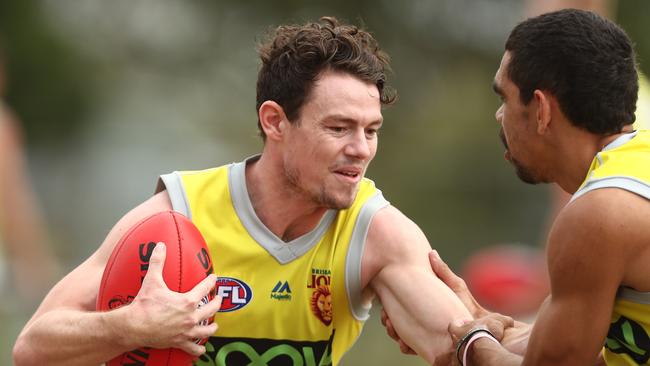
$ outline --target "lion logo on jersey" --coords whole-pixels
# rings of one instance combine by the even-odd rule
[[[329,286],[321,285],[316,288],[312,294],[310,303],[312,312],[318,319],[326,325],[330,325],[332,321],[332,297],[331,292]]]

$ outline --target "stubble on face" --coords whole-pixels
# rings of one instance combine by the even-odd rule
[[[316,205],[330,209],[340,210],[350,208],[356,196],[359,186],[358,184],[351,188],[352,192],[348,194],[341,194],[339,198],[335,193],[329,192],[328,188],[325,183],[321,184],[316,190],[312,191],[305,189],[306,184],[301,181],[301,175],[299,169],[285,162],[284,167],[284,172],[287,184],[288,184],[288,189],[298,195],[304,195]]]
[[[287,186],[287,190],[301,200],[310,202],[321,208],[344,209],[351,207],[355,199],[360,186],[360,180],[373,157],[376,150],[376,131],[381,125],[382,120],[379,95],[376,85],[363,81],[348,73],[336,71],[324,71],[316,82],[308,100],[302,107],[300,117],[303,126],[292,125],[288,132],[287,149],[283,155],[284,182]],[[359,133],[362,128],[367,141],[361,142]]]
[[[523,182],[529,184],[535,185],[541,183],[541,180],[535,177],[531,170],[526,167],[513,156],[510,152],[503,128],[501,128],[499,132],[499,136],[505,148],[509,154],[509,159],[508,159],[515,168],[515,172],[518,178]]]

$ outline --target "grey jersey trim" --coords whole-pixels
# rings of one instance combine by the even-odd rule
[[[350,310],[355,319],[362,321],[368,320],[371,303],[364,303],[362,297],[361,274],[361,264],[368,231],[373,217],[382,208],[390,204],[383,196],[381,191],[377,190],[375,194],[365,202],[359,213],[351,236],[346,259],[345,282],[349,305]]]
[[[571,202],[588,192],[602,188],[620,188],[632,192],[648,199],[650,199],[650,185],[642,181],[632,177],[622,176],[612,176],[590,181],[573,195],[570,201]]]
[[[617,293],[617,299],[622,299],[631,301],[636,303],[645,304],[650,304],[650,292],[640,292],[628,287],[620,287]]]
[[[247,189],[245,174],[246,163],[252,159],[259,158],[256,156],[239,163],[234,163],[229,166],[229,185],[233,206],[241,222],[253,239],[281,264],[286,264],[300,257],[316,245],[327,230],[337,215],[338,210],[328,210],[314,229],[306,234],[289,242],[285,242],[268,229],[261,221],[256,214],[252,205]]]
[[[157,187],[156,193],[166,189],[171,202],[173,210],[182,214],[192,220],[192,215],[191,211],[180,173],[175,171],[171,173],[160,176]]]
[[[606,151],[614,149],[619,147],[627,143],[628,142],[637,135],[638,131],[633,131],[633,132],[622,135],[617,138],[604,147],[601,151]]]

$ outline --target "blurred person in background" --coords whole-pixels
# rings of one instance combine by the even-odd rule
[[[0,321],[2,325],[0,333],[0,346],[1,354],[8,354],[9,347],[26,318],[42,298],[51,285],[56,281],[60,272],[59,264],[50,247],[43,218],[39,209],[36,195],[32,188],[27,167],[20,122],[4,100],[7,83],[7,76],[5,72],[3,55],[0,50],[0,298]]]
[[[363,177],[377,150],[378,132],[383,122],[381,106],[393,103],[395,96],[387,85],[388,58],[368,31],[324,17],[320,23],[280,26],[258,48],[262,62],[257,83],[258,128],[263,142],[262,153],[241,162],[201,171],[177,172],[162,176],[156,195],[126,214],[113,228],[97,251],[55,286],[21,333],[13,350],[16,365],[74,365],[97,364],[139,347],[179,348],[200,358],[197,364],[336,365],[360,334],[374,297],[378,298],[404,337],[427,362],[450,362],[453,346],[446,326],[452,319],[472,317],[462,303],[434,274],[425,256],[432,246],[418,226],[388,202],[370,179]],[[155,213],[174,209],[191,218],[205,237],[213,257],[214,269],[226,282],[217,281],[217,292],[223,296],[223,311],[215,316],[215,325],[196,325],[219,309],[218,299],[198,310],[193,307],[215,284],[213,275],[186,294],[173,293],[157,280],[165,257],[164,245],[155,246],[140,292],[130,304],[108,312],[95,312],[95,302],[102,274],[110,254],[124,232],[140,220]],[[211,336],[206,346],[195,344],[193,339]],[[432,308],[436,316],[428,316]]]
[[[33,305],[37,303],[56,279],[59,269],[59,265],[49,245],[45,226],[29,176],[19,121],[8,105],[4,101],[7,82],[3,60],[0,53],[0,251],[0,274],[4,303],[16,296],[6,296],[15,290],[22,302]]]

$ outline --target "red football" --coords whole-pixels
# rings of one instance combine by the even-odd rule
[[[97,310],[106,311],[117,308],[131,302],[138,293],[143,279],[148,269],[150,257],[157,242],[164,242],[166,246],[166,256],[163,272],[163,278],[169,289],[178,292],[187,292],[213,272],[212,262],[204,239],[194,224],[182,214],[171,211],[158,213],[146,218],[135,225],[123,236],[114,249],[108,261],[103,274],[96,305]],[[106,366],[131,365],[135,364],[148,366],[167,365],[191,365],[192,359],[190,355],[181,350],[172,348],[168,349],[141,348],[123,354],[109,361]],[[206,303],[214,297],[212,292],[202,303]]]
[[[468,257],[463,270],[463,276],[471,292],[480,303],[490,310],[519,318],[526,318],[536,313],[539,307],[549,292],[549,283],[543,251],[535,248],[518,245],[503,245],[485,248]]]

